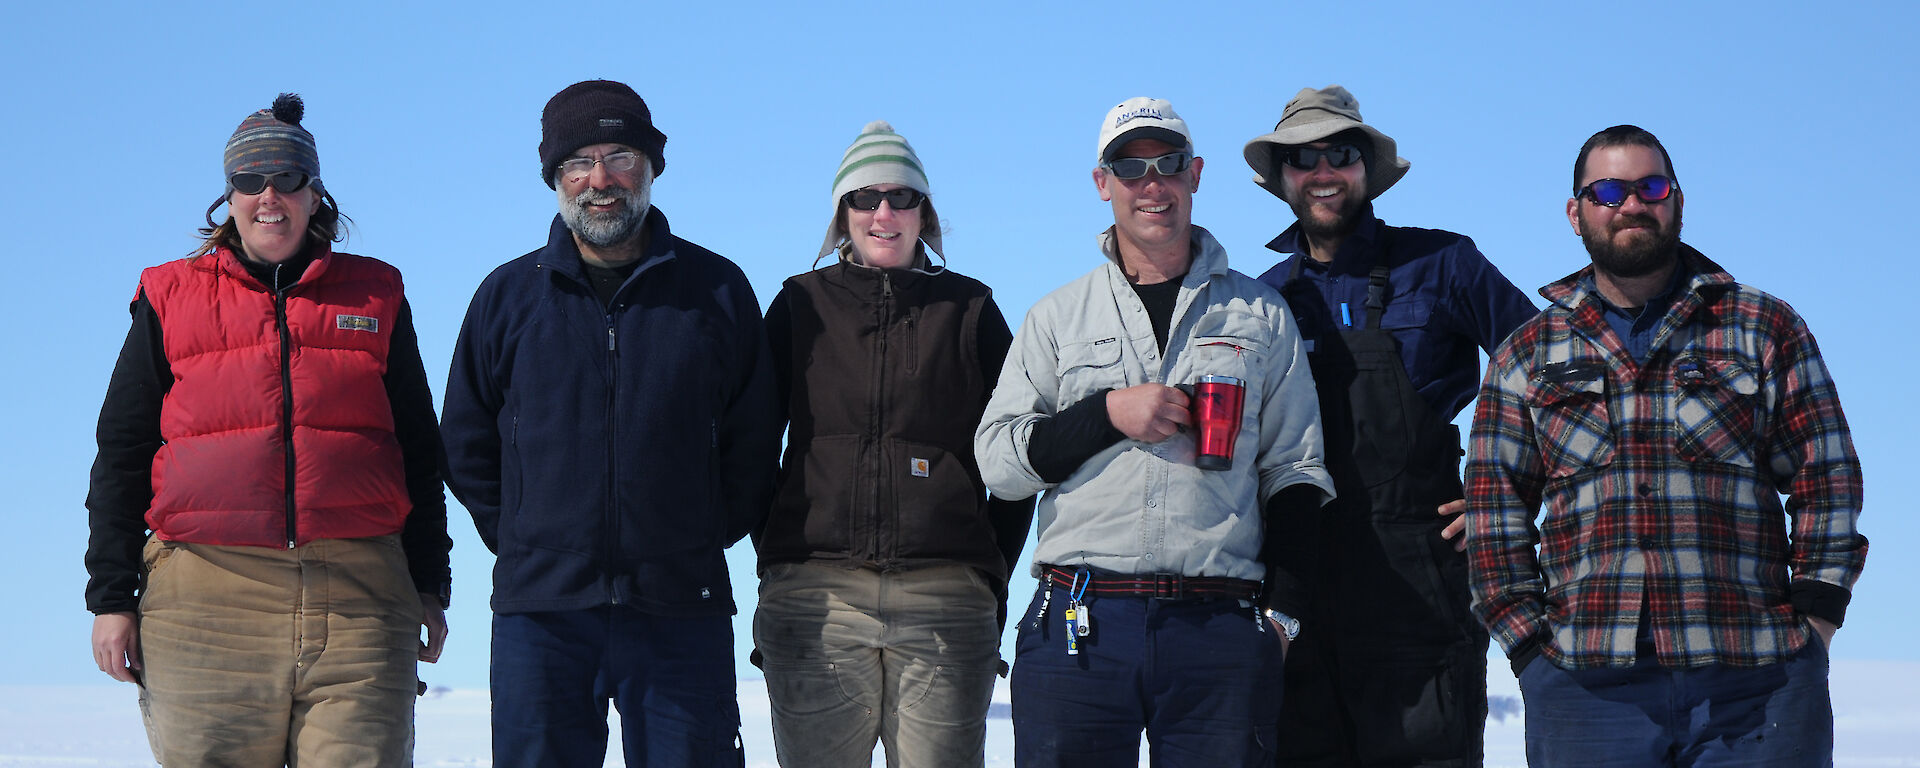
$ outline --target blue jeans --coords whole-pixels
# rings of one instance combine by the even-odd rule
[[[1795,656],[1757,669],[1717,665],[1684,669],[1664,669],[1654,660],[1650,646],[1643,643],[1636,663],[1630,668],[1563,670],[1542,655],[1528,664],[1518,679],[1524,699],[1528,763],[1533,766],[1633,767],[1648,766],[1832,766],[1833,718],[1829,695],[1827,651],[1816,636]]]
[[[1272,766],[1275,755],[1277,721],[1283,683],[1280,631],[1238,600],[1170,601],[1131,597],[1091,597],[1085,602],[1094,619],[1090,636],[1079,638],[1077,655],[1068,655],[1063,614],[1069,601],[1065,585],[1047,586],[1044,581],[1019,624],[1016,659],[1010,680],[1017,766],[1134,766],[1138,764],[1140,734],[1145,729],[1153,766]]]
[[[495,614],[491,675],[494,766],[601,766],[606,762],[608,701],[620,711],[625,763],[629,766],[738,766],[743,765],[730,616],[656,617],[625,606],[603,606],[579,611]]]

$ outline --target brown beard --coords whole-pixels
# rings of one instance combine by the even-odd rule
[[[1641,215],[1615,217],[1604,232],[1596,232],[1602,228],[1591,225],[1583,227],[1581,237],[1597,270],[1612,276],[1630,278],[1653,274],[1671,265],[1677,257],[1682,222],[1680,209],[1676,208],[1669,227],[1662,229],[1654,217]],[[1624,246],[1615,244],[1612,237],[1618,225],[1633,223],[1650,229],[1654,235],[1650,238],[1642,238]]]
[[[1357,223],[1358,214],[1365,201],[1359,199],[1349,185],[1345,190],[1341,207],[1334,211],[1333,221],[1325,221],[1315,218],[1312,214],[1313,198],[1305,192],[1304,188],[1299,189],[1290,205],[1304,231],[1310,238],[1341,237],[1352,232]]]

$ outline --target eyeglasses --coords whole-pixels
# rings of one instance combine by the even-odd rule
[[[1341,143],[1321,149],[1308,146],[1297,146],[1285,147],[1279,152],[1281,161],[1287,165],[1302,171],[1311,171],[1315,169],[1320,159],[1325,158],[1331,168],[1345,168],[1364,159],[1361,150],[1353,144]]]
[[[882,200],[886,201],[894,211],[916,209],[926,199],[925,195],[914,189],[902,187],[897,189],[883,191],[870,188],[856,189],[843,195],[843,202],[851,208],[864,211],[877,210]]]
[[[596,164],[604,164],[609,172],[622,173],[632,172],[637,166],[641,156],[637,153],[624,151],[609,154],[599,159],[575,157],[562,162],[559,166],[563,178],[570,181],[576,181],[590,174]]]
[[[228,181],[235,191],[247,195],[261,194],[269,184],[280,194],[290,194],[306,187],[313,180],[307,174],[295,171],[287,171],[269,175],[250,172],[239,172],[231,175]]]
[[[1669,177],[1651,174],[1636,181],[1628,181],[1609,178],[1597,180],[1575,191],[1575,198],[1588,197],[1601,206],[1616,207],[1623,205],[1630,194],[1637,195],[1644,203],[1654,203],[1666,200],[1677,187],[1677,183]]]
[[[1150,168],[1161,176],[1171,176],[1182,172],[1189,167],[1193,156],[1189,153],[1182,151],[1151,158],[1115,158],[1101,165],[1115,177],[1122,180],[1133,180],[1143,178]]]

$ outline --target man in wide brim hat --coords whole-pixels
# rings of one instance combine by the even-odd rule
[[[1478,765],[1483,754],[1486,632],[1469,613],[1460,521],[1459,432],[1449,423],[1475,395],[1480,350],[1491,350],[1536,310],[1464,236],[1440,230],[1389,226],[1375,216],[1373,202],[1410,170],[1393,140],[1363,121],[1354,95],[1338,85],[1298,92],[1273,131],[1249,141],[1243,151],[1257,184],[1286,201],[1299,219],[1268,246],[1290,256],[1259,278],[1282,292],[1307,343],[1338,497],[1309,526],[1292,517],[1277,518],[1275,564],[1280,572],[1309,574],[1299,639],[1288,654],[1278,742],[1280,765]]]
[[[1273,131],[1250,140],[1243,149],[1243,155],[1255,172],[1254,183],[1287,201],[1275,164],[1275,148],[1320,143],[1343,132],[1356,131],[1370,140],[1371,148],[1362,148],[1366,158],[1366,196],[1370,201],[1397,183],[1409,170],[1411,162],[1397,156],[1397,145],[1393,139],[1362,121],[1356,99],[1343,86],[1331,85],[1324,89],[1303,88],[1286,106],[1281,119]],[[1392,158],[1381,163],[1377,158]]]

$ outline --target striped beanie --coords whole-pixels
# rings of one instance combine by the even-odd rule
[[[920,161],[909,143],[885,120],[876,120],[867,125],[846,151],[836,174],[832,189],[832,212],[826,237],[818,255],[823,257],[832,252],[849,238],[840,221],[841,198],[848,192],[877,184],[898,184],[930,196],[930,186]],[[940,234],[936,226],[923,230],[920,240],[935,253],[944,256]],[[932,223],[930,200],[921,205],[930,207],[923,214],[923,223]]]
[[[268,175],[288,171],[306,173],[317,186],[320,173],[316,144],[312,135],[300,125],[304,112],[304,105],[298,94],[282,93],[274,100],[272,108],[260,110],[245,118],[225,145],[223,179],[241,171]]]

